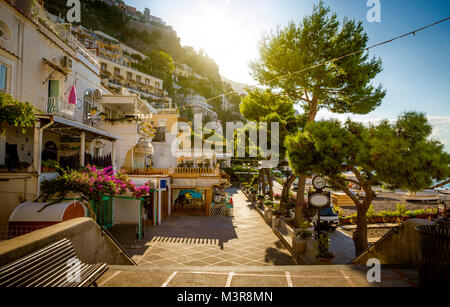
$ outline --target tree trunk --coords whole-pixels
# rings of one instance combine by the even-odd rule
[[[375,194],[371,188],[364,188],[365,196],[363,202],[356,206],[357,208],[357,226],[356,230],[353,235],[353,239],[355,246],[355,252],[357,257],[362,253],[368,248],[367,227],[367,213]]]
[[[262,192],[260,193],[265,194],[266,190],[266,185],[265,174],[265,170],[263,169],[260,170],[261,186]]]
[[[306,203],[304,195],[305,188],[306,182],[306,175],[300,175],[299,178],[298,182],[298,186],[296,200],[295,220],[300,221],[302,220],[303,216],[303,208],[305,207]]]
[[[269,188],[270,200],[273,201],[273,183],[271,173],[271,169],[266,169],[268,181]]]
[[[289,191],[292,185],[296,178],[296,176],[295,174],[291,174],[287,179],[283,186],[280,205],[282,212],[286,212],[287,210],[287,204],[289,197]]]
[[[368,245],[367,230],[367,219],[366,215],[368,210],[368,208],[362,208],[362,206],[358,207],[357,208],[357,226],[356,230],[353,234],[353,239],[355,246],[355,250],[356,256],[358,256],[367,249]]]

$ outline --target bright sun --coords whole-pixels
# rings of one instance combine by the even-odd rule
[[[207,54],[216,61],[220,68],[223,75],[231,77],[240,75],[247,79],[248,62],[255,57],[257,41],[260,38],[255,35],[250,35],[246,22],[253,22],[243,19],[239,19],[231,10],[227,1],[219,2],[211,2],[204,1],[200,2],[194,2],[195,6],[188,12],[179,17],[182,22],[182,27],[176,29],[182,40],[182,44],[192,46],[198,50],[203,48]]]

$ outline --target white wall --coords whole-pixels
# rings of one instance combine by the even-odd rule
[[[140,200],[135,200],[115,198],[113,202],[114,224],[138,224],[140,216]]]
[[[176,138],[176,134],[172,133],[166,133],[166,142],[152,142],[155,154],[153,158],[153,166],[156,168],[164,168],[177,167],[177,157],[173,154],[171,149],[172,143]]]

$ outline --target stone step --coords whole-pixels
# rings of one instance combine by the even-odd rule
[[[109,271],[98,282],[99,286],[115,287],[119,286],[124,287],[203,287],[271,287],[326,286],[376,286],[367,281],[366,275],[368,268],[363,266],[349,265],[325,265],[303,266],[268,266],[264,267],[258,266],[235,266],[231,267],[209,266],[196,267],[178,266],[157,267],[146,265],[138,266],[111,266]],[[414,286],[417,281],[417,273],[415,269],[394,268],[390,266],[382,266],[382,273],[383,279],[381,286]]]

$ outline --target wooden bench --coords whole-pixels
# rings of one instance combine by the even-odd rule
[[[107,264],[84,264],[78,258],[70,240],[63,239],[48,246],[19,259],[0,268],[0,287],[82,287],[97,286],[96,282],[108,269]]]

